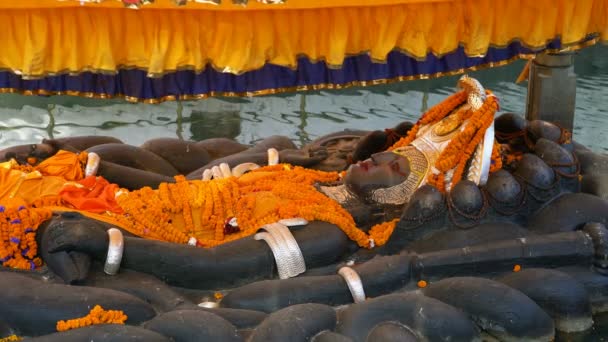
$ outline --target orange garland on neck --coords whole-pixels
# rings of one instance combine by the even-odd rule
[[[101,324],[124,324],[128,317],[125,315],[123,311],[117,310],[105,310],[97,304],[89,313],[88,315],[81,318],[72,319],[67,321],[61,320],[57,322],[56,329],[60,332],[92,325]]]
[[[494,115],[498,109],[498,100],[490,91],[486,91],[487,96],[482,106],[476,111],[468,110],[463,113],[459,112],[453,115],[459,115],[461,120],[469,120],[463,130],[453,139],[449,143],[439,156],[434,166],[440,172],[436,174],[430,174],[427,183],[445,193],[446,188],[445,180],[447,171],[455,169],[451,181],[452,186],[456,184],[462,179],[464,169],[478,145],[482,142],[486,131],[493,123]],[[405,146],[414,141],[420,127],[438,122],[447,116],[466,101],[467,97],[466,92],[462,91],[454,94],[441,103],[435,106],[425,113],[408,133],[408,135],[393,145],[390,150]],[[498,149],[495,144],[493,147],[491,172],[497,171],[502,165]]]
[[[42,265],[41,259],[37,257],[37,243],[35,237],[36,232],[40,224],[52,216],[51,210],[40,208],[25,208],[23,205],[18,208],[0,206],[0,260],[3,266],[15,268],[32,270]]]
[[[353,218],[339,203],[327,197],[312,185],[316,182],[327,182],[336,181],[339,177],[336,172],[323,172],[283,164],[261,168],[238,178],[217,179],[209,181],[186,181],[183,176],[176,177],[176,183],[161,184],[158,191],[146,188],[124,194],[117,198],[118,204],[124,209],[125,215],[109,214],[123,228],[141,237],[177,243],[187,243],[193,236],[197,241],[198,246],[211,247],[254,234],[264,225],[276,222],[282,219],[301,217],[309,221],[320,220],[334,224],[341,228],[349,238],[357,242],[359,246],[368,248],[386,243],[396,225],[396,220],[373,227],[368,234],[357,228]],[[238,227],[232,227],[227,224],[232,218],[236,218]]]

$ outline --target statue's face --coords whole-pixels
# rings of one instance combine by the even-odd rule
[[[360,195],[368,195],[370,191],[382,188],[391,187],[403,183],[408,177],[410,170],[408,161],[404,156],[388,151],[374,154],[367,160],[351,165],[347,171],[344,181],[346,185],[351,190]]]

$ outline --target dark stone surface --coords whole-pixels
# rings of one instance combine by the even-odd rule
[[[522,115],[514,113],[504,113],[495,119],[495,130],[502,133],[512,133],[517,132],[523,130],[527,126],[527,122]]]
[[[254,342],[279,342],[283,341],[298,342],[304,342],[309,341],[312,337],[325,330],[333,330],[336,324],[336,314],[333,308],[329,306],[318,304],[300,304],[287,307],[275,312],[267,317],[251,334],[249,341]]]
[[[528,229],[536,233],[546,233],[562,231],[571,231],[576,229],[588,222],[597,222],[605,224],[608,219],[608,201],[602,199],[593,195],[582,193],[568,193],[559,197],[548,204],[529,218],[527,225]]]
[[[429,185],[424,185],[417,190],[413,195],[404,212],[403,217],[410,219],[410,220],[419,219],[423,220],[431,218],[439,212],[445,209],[445,203],[443,194],[434,187]],[[398,228],[401,229],[408,229],[405,221],[402,225],[400,221]]]
[[[489,242],[523,237],[530,234],[528,230],[515,224],[509,223],[498,223],[484,223],[467,230],[445,231],[437,233],[426,239],[417,241],[407,246],[408,250],[414,251],[418,253],[424,253],[445,250],[455,248],[461,248],[478,245]]]
[[[176,342],[220,341],[232,342],[241,341],[236,328],[226,320],[212,313],[200,310],[174,310],[160,315],[149,321],[144,324],[145,328],[159,333],[170,338]]]
[[[338,275],[330,276],[302,277],[281,280],[269,280],[256,282],[245,285],[232,291],[224,297],[221,303],[223,307],[254,310],[270,313],[294,304],[311,303],[320,303],[330,305],[338,305],[352,302],[352,297],[342,277]]]
[[[534,154],[524,154],[514,174],[524,179],[530,186],[542,189],[551,188],[555,183],[555,173],[552,168],[547,165],[544,161]]]
[[[199,307],[200,310],[206,311],[214,314],[223,318],[233,324],[236,328],[241,329],[252,328],[256,326],[262,322],[268,315],[263,312],[251,310],[236,309],[224,308],[212,308],[214,309],[201,308]]]
[[[373,328],[367,337],[366,342],[373,342],[377,341],[390,342],[415,342],[419,340],[412,331],[406,327],[402,325],[392,322],[388,322],[386,323],[382,323]]]
[[[581,183],[581,191],[585,193],[591,194],[599,197],[605,200],[608,200],[608,173],[603,174],[587,174],[582,176]]]
[[[0,286],[3,290],[0,294],[0,317],[22,335],[33,336],[48,334],[56,331],[56,321],[76,318],[86,316],[96,304],[107,310],[122,310],[128,317],[127,324],[138,324],[154,317],[156,313],[151,306],[138,298],[125,293],[114,290],[90,287],[53,284],[35,280],[21,275],[4,272],[0,278]]]
[[[167,284],[152,276],[147,274],[126,269],[120,270],[117,274],[112,276],[105,274],[102,270],[103,265],[98,265],[96,271],[92,273],[83,283],[83,285],[101,288],[108,288],[127,293],[137,297],[151,304],[157,310],[161,312],[170,311],[175,309],[179,306],[191,302],[170,288]]]
[[[166,160],[156,154],[142,148],[126,144],[118,143],[101,144],[87,148],[87,152],[94,152],[98,154],[101,160],[125,166],[172,177],[179,172]]]
[[[603,175],[608,174],[608,155],[595,153],[589,150],[576,150],[576,154],[581,166],[581,173],[584,175]]]
[[[553,142],[558,142],[560,138],[562,133],[560,128],[554,124],[543,120],[531,120],[527,126],[527,130],[530,134],[530,136],[533,140],[538,142],[539,139],[544,139],[549,140]]]
[[[592,313],[588,294],[583,284],[569,275],[560,271],[548,269],[528,268],[518,272],[511,273],[496,280],[512,288],[519,290],[531,299],[537,304],[556,321],[556,327],[560,329],[560,321],[565,321],[577,319],[585,319],[591,322],[591,317]]]
[[[352,342],[352,339],[349,338],[343,335],[330,331],[323,331],[314,337],[311,341],[314,342]]]
[[[338,275],[327,275],[329,276],[301,277],[282,280],[275,280],[263,281],[249,284],[234,290],[222,300],[222,305],[227,307],[249,309],[270,312],[298,303],[321,303],[329,305],[338,305],[352,303],[352,297],[346,284],[342,277]],[[368,296],[376,296],[388,293],[404,286],[410,281],[410,264],[411,256],[406,253],[392,256],[378,256],[369,261],[353,267],[359,275]]]
[[[463,180],[454,186],[454,187],[449,194],[452,202],[456,208],[466,214],[475,214],[480,211],[484,204],[484,200],[483,195],[478,186],[470,180]]]
[[[168,162],[181,174],[187,174],[203,166],[211,161],[211,157],[205,148],[192,141],[188,141],[175,138],[158,138],[149,140],[140,146],[140,148],[153,153],[159,156]]]
[[[93,146],[111,143],[124,143],[119,139],[114,137],[106,136],[96,135],[94,136],[79,136],[58,138],[48,139],[43,139],[42,142],[44,144],[48,144],[54,146],[57,150],[61,149],[73,151],[83,151]]]
[[[95,325],[51,334],[29,339],[26,341],[45,342],[81,342],[85,341],[106,342],[167,342],[172,341],[170,338],[149,330],[143,328],[126,325],[109,324],[103,325]]]
[[[522,189],[521,185],[512,174],[505,170],[500,170],[490,175],[486,184],[486,188],[492,198],[496,200],[497,202],[507,204],[505,205],[513,204],[520,198]]]
[[[413,293],[406,293],[402,294],[392,294],[371,299],[359,304],[355,304],[340,312],[336,331],[350,338],[354,341],[365,341],[368,335],[376,326],[385,322],[397,322],[410,328],[426,340],[435,341],[443,340],[470,341],[478,337],[478,333],[476,327],[463,312],[451,306],[434,299]]]
[[[532,300],[522,293],[501,283],[483,278],[467,277],[455,277],[432,283],[422,291],[425,295],[439,300],[462,310],[472,317],[475,322],[492,335],[500,339],[545,339],[553,337],[555,328],[553,320]]]

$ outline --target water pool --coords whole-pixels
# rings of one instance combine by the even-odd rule
[[[168,102],[157,105],[128,103],[122,100],[101,100],[65,96],[35,97],[12,94],[0,94],[0,146],[6,146],[38,142],[43,138],[76,135],[108,135],[118,137],[127,143],[138,145],[151,138],[162,137],[176,137],[195,140],[221,136],[233,138],[243,143],[250,143],[273,134],[287,135],[301,145],[319,136],[346,128],[374,130],[391,127],[404,120],[415,121],[421,113],[453,92],[458,76],[437,79],[412,81],[364,88],[353,88],[342,90],[295,93],[249,98],[215,98],[197,101]],[[575,60],[575,71],[578,76],[574,138],[598,152],[608,152],[608,139],[602,138],[608,134],[608,109],[605,105],[608,94],[608,46],[598,45],[582,50]],[[527,83],[515,84],[514,82],[526,61],[518,61],[506,66],[469,73],[498,95],[504,112],[524,113]]]

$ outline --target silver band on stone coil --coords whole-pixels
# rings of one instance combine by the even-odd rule
[[[280,279],[285,279],[293,277],[305,272],[306,268],[303,256],[295,239],[289,230],[286,226],[278,223],[272,223],[261,228],[267,231],[258,233],[253,237],[257,240],[264,240],[269,246],[275,258],[278,273]]]
[[[297,242],[289,229],[286,225],[279,223],[272,223],[261,227],[274,236],[277,241],[286,247],[289,256],[287,261],[290,272],[290,277],[298,275],[306,271],[305,261]]]
[[[104,272],[109,275],[115,275],[118,271],[120,267],[121,261],[123,256],[124,244],[124,240],[122,232],[118,229],[112,228],[107,231],[109,238],[108,250],[106,259],[104,267]]]
[[[99,155],[93,152],[89,152],[87,156],[87,162],[85,168],[85,177],[94,176],[96,175],[99,167],[100,161],[101,161]]]
[[[364,302],[366,298],[362,282],[359,276],[356,271],[349,267],[346,266],[339,269],[338,273],[345,281],[350,291],[354,301],[354,303],[359,303]]]
[[[274,148],[271,148],[267,150],[268,161],[268,165],[270,166],[279,164],[279,152],[278,150]]]

